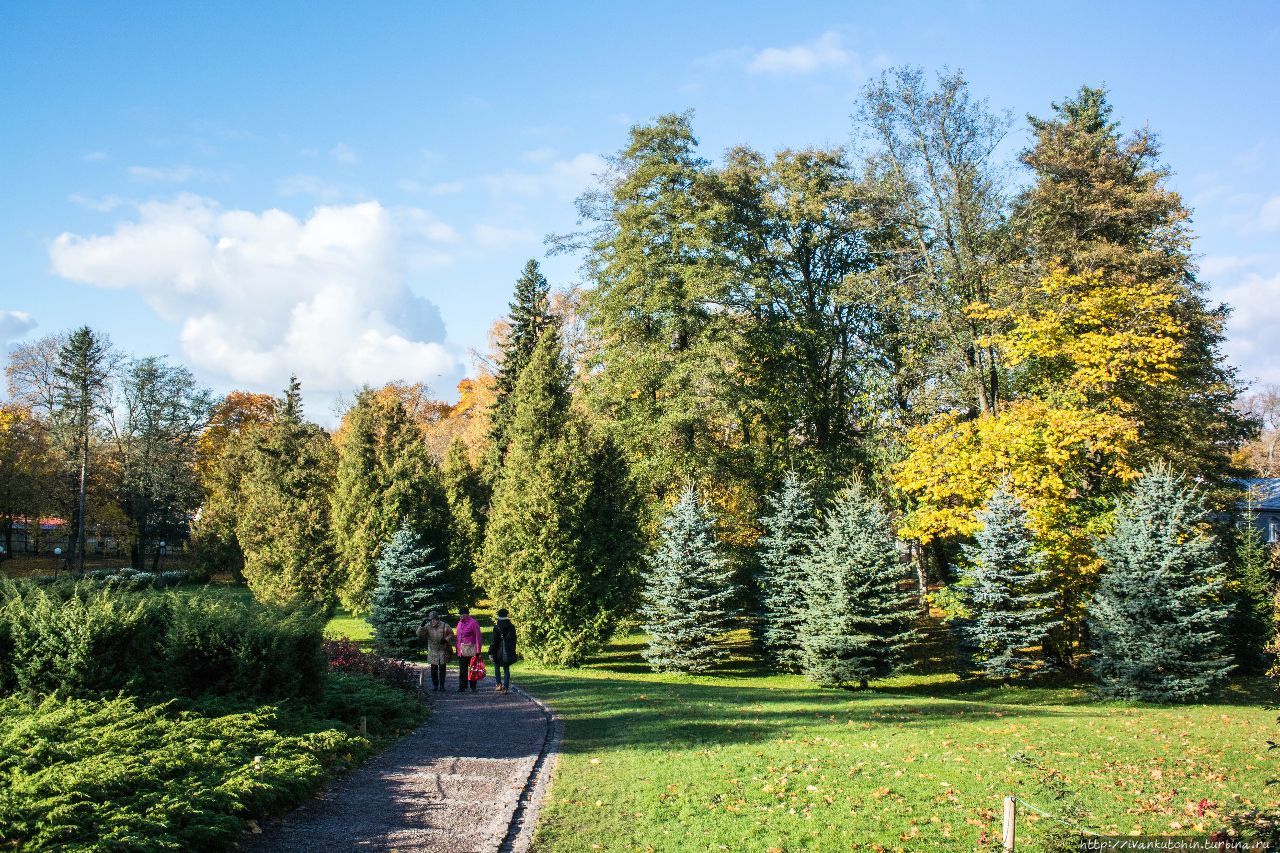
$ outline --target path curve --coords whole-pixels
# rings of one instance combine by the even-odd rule
[[[453,669],[448,693],[428,692],[433,705],[431,717],[421,726],[353,772],[332,782],[319,796],[239,843],[240,849],[257,853],[327,853],[331,851],[369,851],[481,853],[528,853],[536,822],[558,752],[562,729],[560,720],[546,705],[513,684],[510,694],[497,694],[492,678],[486,678],[475,693],[456,694],[456,673]]]

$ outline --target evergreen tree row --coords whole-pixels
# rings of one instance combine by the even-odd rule
[[[865,688],[870,680],[891,674],[903,660],[913,638],[911,594],[903,589],[908,580],[887,515],[879,501],[858,480],[836,496],[820,524],[807,488],[798,475],[788,474],[779,493],[770,500],[773,512],[761,521],[765,531],[758,544],[761,642],[768,660],[779,669],[802,672],[814,682],[829,686],[855,684]],[[644,656],[655,669],[694,673],[704,671],[725,658],[724,636],[738,624],[731,603],[736,597],[732,570],[716,537],[714,518],[690,486],[663,519],[659,540],[649,561],[643,617],[650,639]]]

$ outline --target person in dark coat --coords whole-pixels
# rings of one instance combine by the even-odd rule
[[[502,608],[497,611],[497,619],[494,625],[489,653],[495,666],[494,675],[498,692],[505,693],[509,691],[510,677],[510,665],[516,661],[516,631],[508,616],[508,609]]]

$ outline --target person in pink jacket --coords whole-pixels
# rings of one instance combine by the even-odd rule
[[[459,660],[459,685],[458,692],[463,692],[469,688],[472,692],[477,689],[476,682],[470,679],[470,665],[472,657],[481,653],[482,633],[478,622],[470,616],[468,606],[459,608],[460,616],[455,630],[457,652]]]

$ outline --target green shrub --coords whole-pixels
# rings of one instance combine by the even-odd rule
[[[50,590],[36,589],[21,598],[11,598],[5,609],[11,641],[10,657],[15,688],[32,694],[113,692],[121,690],[145,691],[163,676],[159,653],[167,621],[165,602],[153,599],[121,598],[105,592],[72,595],[65,599]]]
[[[317,712],[326,719],[340,721],[353,728],[357,727],[361,716],[366,717],[369,736],[375,738],[396,737],[413,729],[422,721],[423,713],[412,693],[388,685],[371,676],[336,672],[330,672],[323,698],[317,705]]]
[[[171,617],[164,645],[164,656],[172,690],[187,695],[214,693],[261,697],[317,697],[323,689],[326,664],[322,649],[324,617],[312,611],[286,613],[257,604],[235,604],[198,597],[170,597],[169,602]]]
[[[13,649],[11,628],[7,619],[3,618],[4,603],[0,603],[0,695],[6,694],[14,688],[12,660],[12,653]]]
[[[77,585],[45,587],[8,585],[0,596],[0,690],[18,689],[30,694],[90,695],[123,691],[138,695],[237,694],[254,698],[317,697],[322,691],[326,664],[322,649],[323,615],[310,611],[288,613],[253,603],[232,603],[200,596],[134,594]]]
[[[220,850],[228,848],[243,829],[243,820],[279,812],[305,799],[324,782],[328,766],[367,751],[367,741],[332,728],[293,736],[279,733],[276,708],[265,707],[252,712],[213,717],[176,711],[165,705],[145,706],[130,698],[95,700],[47,698],[35,704],[13,697],[0,701],[0,848],[30,849]],[[254,755],[264,756],[260,773],[253,768]]]

